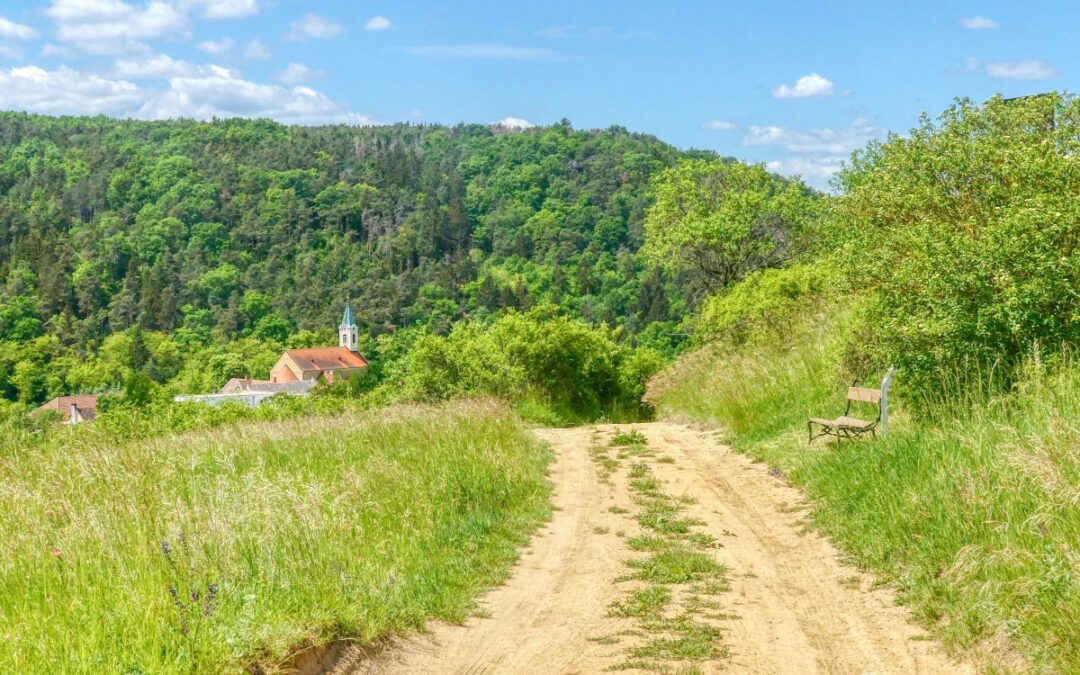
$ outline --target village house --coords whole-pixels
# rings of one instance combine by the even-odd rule
[[[347,302],[339,329],[339,346],[331,347],[293,349],[284,351],[270,372],[268,380],[244,378],[232,378],[216,394],[182,395],[174,398],[178,401],[198,401],[217,406],[227,401],[240,401],[252,408],[275,394],[282,393],[305,396],[321,379],[331,383],[339,379],[346,379],[367,367],[368,363],[358,351],[359,330],[350,307]]]
[[[57,397],[35,409],[34,413],[46,411],[56,411],[61,414],[63,422],[72,425],[93,420],[96,416],[98,395],[73,395]]]

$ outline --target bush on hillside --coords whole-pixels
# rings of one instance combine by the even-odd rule
[[[786,268],[759,270],[724,292],[710,296],[703,304],[700,315],[694,322],[694,338],[699,343],[722,340],[732,344],[740,344],[756,336],[772,336],[784,333],[795,313],[811,309],[836,293],[837,273],[831,265],[821,262],[795,265]]]
[[[590,326],[582,320],[556,315],[551,307],[543,307],[524,314],[511,312],[490,323],[473,322],[459,324],[446,336],[426,335],[418,339],[391,376],[389,386],[399,387],[408,398],[436,400],[476,394],[494,395],[517,401],[538,399],[565,420],[598,418],[606,415],[639,414],[640,397],[647,379],[660,368],[663,360],[659,353],[647,348],[633,349],[616,341],[609,330]]]
[[[851,167],[839,174],[837,212],[849,232],[844,265],[853,280],[874,293],[864,324],[863,338],[852,353],[883,367],[890,362],[904,369],[903,383],[923,391],[932,391],[947,373],[992,367],[1008,382],[1016,366],[1039,344],[1047,355],[1080,338],[1080,165],[1080,101],[1071,95],[1052,95],[1009,100],[994,98],[981,107],[961,100],[944,112],[936,122],[924,117],[908,137],[893,137],[855,154]]]

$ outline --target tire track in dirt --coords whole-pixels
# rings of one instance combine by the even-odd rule
[[[714,442],[708,435],[682,425],[657,423],[643,426],[651,446],[676,459],[674,464],[653,467],[671,493],[691,496],[697,502],[686,511],[706,522],[705,529],[715,535],[727,532],[717,558],[730,568],[729,578],[732,588],[725,607],[737,617],[727,623],[729,643],[733,656],[725,672],[774,673],[974,673],[973,667],[945,658],[938,645],[906,620],[906,610],[896,605],[894,595],[886,589],[866,590],[873,580],[841,562],[840,553],[822,535],[805,530],[805,495],[768,473],[766,467]]]
[[[732,656],[700,667],[703,673],[969,673],[975,669],[945,657],[936,643],[922,638],[887,589],[867,590],[871,580],[842,563],[836,549],[820,535],[805,530],[802,513],[803,495],[769,474],[766,468],[716,443],[710,435],[680,424],[660,423],[538,430],[538,435],[553,447],[554,514],[551,522],[536,534],[505,585],[490,591],[482,603],[487,618],[471,618],[462,626],[431,624],[428,634],[403,640],[373,658],[347,652],[329,672],[352,675],[435,673],[583,674],[604,672],[619,661],[632,636],[615,647],[595,640],[631,627],[626,620],[607,616],[609,606],[623,591],[613,580],[627,573],[623,561],[634,556],[616,530],[638,533],[623,470],[615,472],[610,485],[600,482],[588,448],[630,428],[646,434],[649,449],[676,460],[672,464],[649,462],[669,494],[695,498],[685,512],[705,522],[704,529],[724,545],[715,551],[716,560],[727,565],[731,591],[718,598],[731,618],[723,622],[725,644]],[[626,516],[608,511],[611,505],[630,511]]]

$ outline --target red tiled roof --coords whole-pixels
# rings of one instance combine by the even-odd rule
[[[367,367],[368,363],[359,353],[351,351],[344,346],[331,347],[287,350],[287,353],[297,365],[305,372],[324,371]]]
[[[63,396],[57,397],[46,403],[38,407],[36,411],[49,410],[56,410],[60,412],[64,415],[64,420],[68,419],[70,412],[70,406],[74,403],[83,419],[89,420],[96,416],[96,411],[98,396],[94,395],[75,395],[71,396]]]

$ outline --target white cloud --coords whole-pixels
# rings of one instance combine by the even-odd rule
[[[124,80],[113,80],[63,67],[53,71],[47,71],[35,66],[28,66],[18,68],[0,69],[0,109],[15,109],[48,114],[119,114],[137,107],[143,102],[144,95],[136,85]]]
[[[985,65],[986,74],[991,78],[1000,79],[1027,80],[1045,80],[1057,78],[1059,74],[1057,69],[1046,61],[1038,59],[1015,60],[1017,61],[991,62]]]
[[[492,125],[514,130],[523,130],[535,127],[534,124],[522,118],[508,116],[491,124]]]
[[[289,123],[309,124],[331,122],[359,124],[371,124],[370,118],[349,112],[322,94],[307,87],[299,86],[289,89],[279,86],[254,83],[223,73],[208,77],[178,78],[170,79],[170,90],[150,99],[138,112],[136,116],[154,118],[194,117],[200,119],[236,117],[266,117]]]
[[[29,25],[19,24],[0,16],[0,37],[18,40],[25,40],[32,39],[38,36],[38,31]]]
[[[462,44],[460,45],[444,45],[420,46],[407,48],[404,52],[415,55],[460,58],[507,59],[525,60],[558,58],[562,54],[551,50],[539,48],[518,47],[495,44]]]
[[[326,71],[319,69],[312,69],[303,64],[295,63],[289,63],[287,67],[274,75],[274,79],[280,82],[288,84],[295,84],[308,81],[323,79],[326,77]]]
[[[791,155],[778,157],[766,162],[766,168],[774,172],[789,176],[802,175],[807,183],[818,189],[828,189],[828,179],[841,168],[854,150],[864,147],[871,141],[885,138],[887,131],[873,125],[867,120],[857,117],[848,127],[841,129],[828,128],[805,130],[776,126],[749,126],[742,142],[745,146],[771,147]]]
[[[86,52],[100,54],[118,53],[127,50],[148,48],[141,40],[187,34],[187,15],[176,6],[162,0],[153,0],[142,7],[136,7],[120,0],[54,0],[44,13],[55,21],[57,38],[62,42],[72,44]]]
[[[974,16],[961,19],[960,23],[963,28],[969,30],[986,30],[999,28],[997,22],[989,18],[978,16]]]
[[[769,161],[765,162],[766,169],[772,172],[787,176],[801,176],[810,184],[821,189],[827,187],[828,180],[843,167],[844,158],[838,157],[807,158],[802,157],[789,158]]]
[[[709,120],[706,120],[701,123],[701,128],[709,130],[730,130],[735,129],[739,126],[734,122],[716,119]]]
[[[849,155],[853,150],[863,147],[871,140],[885,136],[885,130],[874,126],[864,119],[858,117],[847,128],[838,130],[826,128],[806,131],[776,126],[750,126],[742,142],[746,146],[778,146],[789,152],[798,153],[823,153],[835,155]]]
[[[243,57],[248,60],[266,60],[272,57],[272,53],[269,47],[258,38],[247,43],[244,48]]]
[[[619,32],[610,26],[595,26],[586,28],[573,25],[561,25],[557,26],[551,26],[536,32],[539,37],[560,39],[573,38],[580,38],[600,40],[609,38],[616,39],[643,38],[652,34],[647,31],[639,31]]]
[[[782,84],[772,89],[772,97],[777,98],[812,98],[830,96],[835,93],[835,84],[831,81],[814,72],[798,79],[794,85]]]
[[[227,54],[231,51],[234,44],[233,40],[229,36],[217,41],[209,40],[201,42],[196,45],[198,49],[208,54],[215,56],[221,56]]]
[[[167,88],[141,87],[127,78],[109,78],[64,67],[50,71],[34,66],[0,70],[0,108],[52,114],[106,114],[121,117],[156,119],[184,117],[200,119],[236,117],[265,117],[288,123],[308,124],[332,122],[337,123],[372,124],[371,118],[353,113],[319,92],[303,86],[289,88],[251,82],[228,70],[217,66],[192,66],[183,62],[163,60],[154,67],[144,64],[143,73],[155,72],[167,77]],[[132,65],[129,72],[138,72],[138,66]]]
[[[157,78],[162,79],[169,79],[175,77],[191,77],[203,75],[218,75],[235,76],[234,72],[216,65],[199,65],[181,60],[176,60],[165,54],[156,54],[149,57],[117,60],[112,71],[116,77],[133,80]]]
[[[240,18],[252,15],[259,11],[259,0],[186,0],[185,4],[202,7],[202,16],[212,19]]]
[[[365,31],[382,31],[390,29],[392,25],[390,21],[386,18],[381,16],[373,16],[365,22],[364,27]]]
[[[14,60],[22,59],[24,55],[22,50],[19,46],[5,43],[0,43],[0,56]]]
[[[189,75],[197,72],[197,66],[187,62],[175,60],[165,54],[157,54],[148,58],[119,60],[114,65],[113,72],[117,77],[131,79],[156,78],[167,78],[182,75]]]
[[[212,19],[238,18],[257,13],[260,0],[152,0],[142,3],[119,0],[52,0],[43,13],[55,23],[57,39],[62,43],[74,45],[84,52],[96,54],[112,54],[134,50],[148,50],[145,40],[161,38],[169,39],[189,37],[190,14],[197,11],[200,17]]]
[[[304,41],[308,39],[316,39],[327,40],[332,39],[342,33],[344,28],[338,24],[332,22],[314,13],[309,13],[300,20],[292,23],[285,39],[292,41]]]

